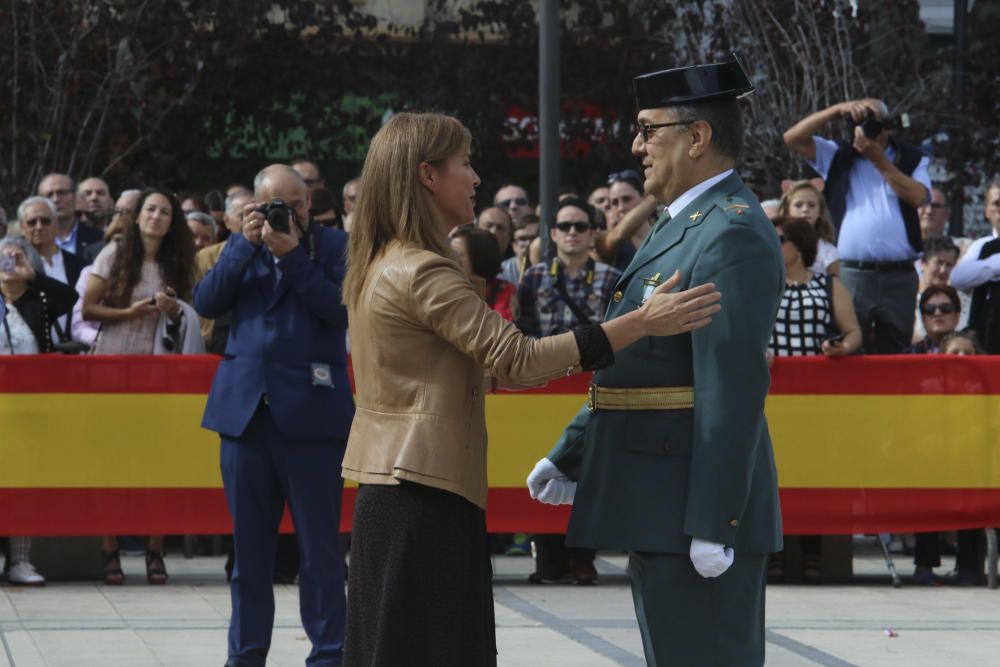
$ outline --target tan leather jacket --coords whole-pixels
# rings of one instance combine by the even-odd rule
[[[456,493],[485,508],[487,492],[486,450],[487,442],[484,408],[484,369],[503,384],[522,386],[542,384],[552,378],[579,370],[579,351],[571,333],[540,339],[530,339],[486,305],[454,261],[421,249],[391,243],[371,267],[363,287],[359,309],[349,311],[353,366],[356,384],[356,411],[343,464],[343,477],[365,484],[397,484],[404,479]]]

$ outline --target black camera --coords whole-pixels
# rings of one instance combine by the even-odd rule
[[[266,217],[267,222],[274,231],[281,232],[286,234],[290,232],[290,223],[297,221],[295,211],[281,199],[274,199],[257,209]]]
[[[870,140],[874,140],[880,135],[883,130],[900,130],[907,129],[911,126],[909,114],[905,113],[882,119],[878,118],[873,110],[869,109],[867,115],[860,123],[856,123],[849,113],[844,115],[844,123],[847,128],[850,140],[853,141],[854,132],[854,128],[860,126],[865,136]]]

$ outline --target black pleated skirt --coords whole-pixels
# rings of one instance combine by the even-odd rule
[[[405,481],[399,485],[361,485],[356,498],[351,543],[344,664],[349,667],[494,667],[497,663],[490,557],[487,548],[484,511],[457,494]]]

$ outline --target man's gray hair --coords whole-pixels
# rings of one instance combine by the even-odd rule
[[[29,263],[33,268],[36,274],[42,276],[46,275],[45,266],[39,254],[26,238],[22,237],[8,237],[0,240],[0,254],[2,254],[4,249],[9,246],[15,246],[21,249]]]
[[[56,207],[50,199],[40,196],[31,196],[26,199],[18,206],[17,213],[18,222],[19,221],[23,220],[28,207],[37,204],[44,204],[48,209],[53,217],[56,218],[58,216]]]
[[[240,211],[236,210],[235,203],[237,199],[248,197],[253,197],[253,193],[248,190],[244,189],[235,193],[226,197],[225,202],[225,214],[230,217],[235,217],[239,215]]]
[[[191,211],[186,214],[186,219],[190,220],[194,220],[212,229],[214,234],[216,228],[216,224],[214,219],[209,215],[201,211]]]
[[[142,189],[127,189],[118,194],[118,198],[126,196],[132,196],[139,197],[142,193]]]
[[[270,165],[261,170],[254,178],[254,193],[255,197],[260,198],[263,185],[273,177],[277,173],[282,173],[287,175],[297,181],[304,187],[308,189],[308,186],[302,176],[289,165],[279,163]]]

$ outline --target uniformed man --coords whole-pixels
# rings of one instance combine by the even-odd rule
[[[758,202],[734,171],[743,133],[738,99],[754,89],[736,60],[724,63],[655,72],[635,78],[639,128],[632,151],[643,160],[645,193],[655,196],[668,207],[617,284],[607,316],[608,320],[638,308],[655,287],[679,269],[682,280],[677,289],[712,282],[722,294],[722,309],[707,327],[688,334],[641,340],[618,353],[614,365],[595,374],[587,403],[548,456],[537,464],[528,479],[531,494],[544,502],[574,503],[566,542],[577,547],[623,549],[629,552],[628,570],[647,663],[664,667],[750,667],[764,664],[764,595],[767,555],[782,548],[776,469],[763,408],[770,381],[765,354],[784,283],[783,263],[777,237]]]

